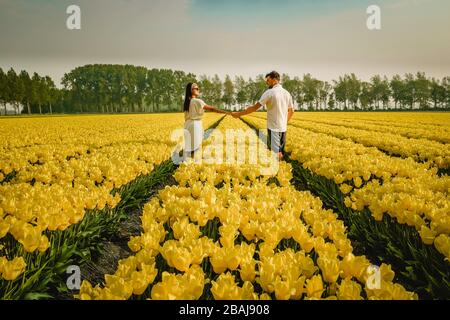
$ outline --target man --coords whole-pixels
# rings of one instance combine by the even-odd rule
[[[266,82],[269,88],[254,105],[249,107],[244,111],[232,113],[233,117],[237,118],[257,111],[261,106],[266,107],[267,111],[267,122],[268,136],[267,143],[269,149],[278,154],[279,161],[283,158],[285,150],[287,125],[294,113],[293,102],[291,94],[280,85],[280,76],[278,72],[272,71],[265,76]]]

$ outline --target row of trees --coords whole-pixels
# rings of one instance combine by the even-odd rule
[[[65,98],[69,103],[70,111],[79,112],[155,112],[175,110],[179,110],[186,83],[195,80],[195,75],[181,71],[174,71],[166,69],[149,69],[127,65],[86,65],[75,69],[64,75],[62,82],[66,91]]]
[[[64,75],[62,81],[63,89],[57,89],[49,76],[41,76],[35,73],[30,77],[26,71],[22,71],[18,74],[11,68],[6,74],[0,67],[0,102],[6,114],[6,105],[11,104],[18,114],[21,106],[24,113],[43,113],[62,112],[66,113],[83,112],[117,113],[122,112],[152,112],[179,111],[183,102],[186,83],[197,82],[201,89],[202,97],[207,103],[229,109],[237,109],[255,102],[267,88],[263,74],[247,80],[240,75],[232,79],[227,75],[223,81],[217,75],[210,77],[166,69],[150,69],[128,65],[86,65],[75,69]],[[292,94],[298,110],[375,110],[450,109],[450,76],[442,79],[429,78],[423,73],[419,72],[416,74],[396,75],[390,79],[376,75],[368,81],[359,80],[355,74],[344,75],[330,83],[316,79],[309,74],[305,74],[302,78],[282,74],[282,85]]]
[[[3,108],[3,113],[7,114],[7,104],[10,104],[14,108],[16,113],[18,114],[22,106],[26,113],[53,113],[52,107],[59,99],[60,92],[56,87],[52,79],[48,76],[41,76],[35,72],[31,77],[26,70],[23,70],[18,74],[11,68],[6,74],[0,67],[0,104]]]

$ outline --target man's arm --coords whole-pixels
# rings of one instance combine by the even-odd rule
[[[255,112],[262,106],[260,102],[258,102],[254,104],[254,105],[247,108],[246,109],[246,110],[239,112],[234,112],[232,113],[233,117],[241,117],[241,116],[249,114]]]
[[[288,111],[288,117],[287,121],[289,122],[291,118],[292,118],[294,114],[294,110],[292,106],[293,105],[289,106]]]

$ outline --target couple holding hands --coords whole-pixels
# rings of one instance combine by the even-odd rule
[[[265,76],[266,83],[269,87],[263,94],[258,102],[242,111],[238,112],[228,112],[206,104],[205,102],[198,98],[200,91],[198,84],[192,83],[187,84],[183,110],[185,117],[185,146],[184,150],[185,158],[194,156],[194,152],[201,146],[203,138],[203,133],[202,118],[205,110],[231,115],[236,118],[249,114],[256,111],[262,107],[266,107],[267,111],[267,122],[268,136],[267,140],[268,148],[277,153],[280,160],[283,158],[286,139],[287,124],[293,115],[294,111],[293,99],[290,93],[281,86],[280,81],[280,76],[278,72],[272,71]]]

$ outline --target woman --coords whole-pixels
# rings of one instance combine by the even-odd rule
[[[183,110],[184,111],[185,121],[184,127],[185,131],[185,140],[184,157],[185,161],[189,157],[194,157],[194,153],[201,146],[203,138],[203,133],[202,118],[205,110],[207,110],[219,113],[229,114],[230,113],[205,104],[205,102],[198,98],[200,90],[198,84],[194,83],[188,83],[186,87],[186,91]]]

